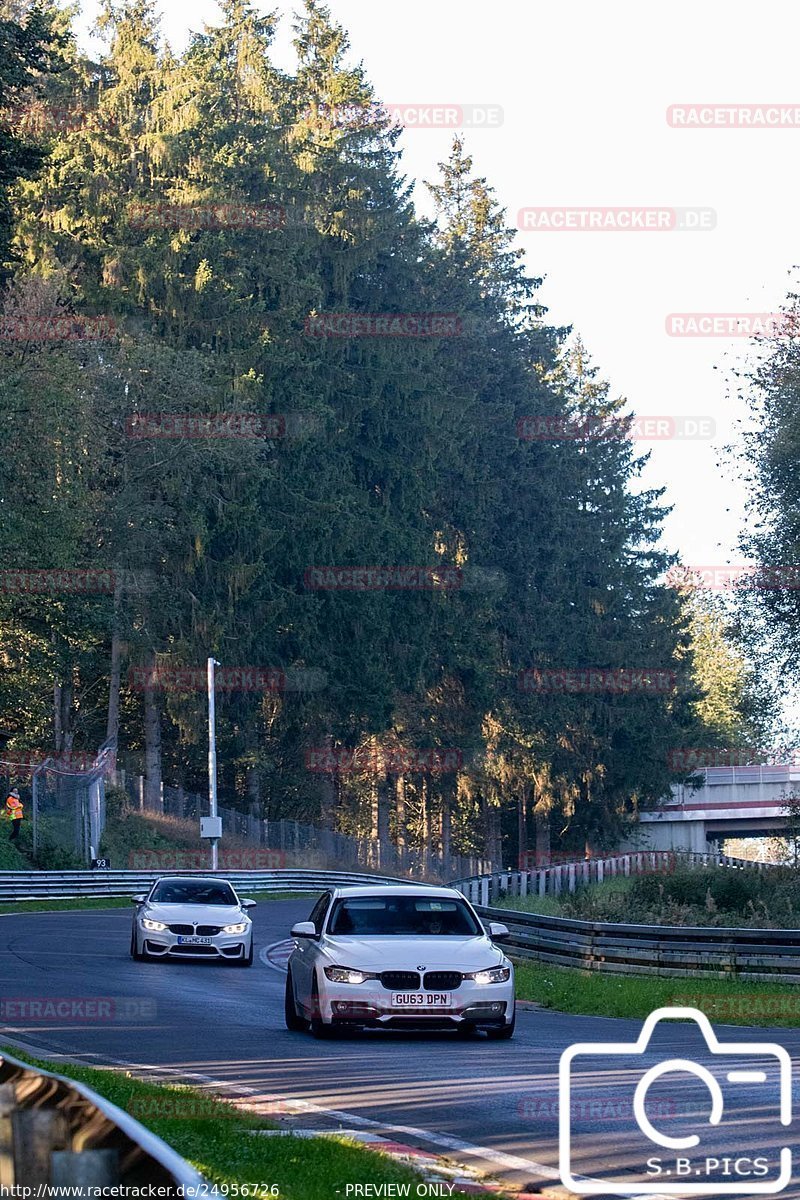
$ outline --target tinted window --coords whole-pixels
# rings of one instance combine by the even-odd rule
[[[190,904],[217,906],[237,905],[236,897],[230,886],[224,883],[199,881],[166,881],[158,883],[150,897],[151,901],[159,903]]]
[[[457,900],[406,896],[345,898],[337,900],[328,930],[331,935],[383,936],[396,935],[423,936],[474,936],[483,933],[465,903]]]
[[[325,893],[320,899],[315,906],[308,920],[313,922],[317,935],[321,934],[324,921],[330,899],[330,893]]]

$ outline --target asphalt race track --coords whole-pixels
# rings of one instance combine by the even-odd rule
[[[134,963],[128,955],[131,911],[118,910],[0,916],[0,1012],[5,1038],[47,1054],[82,1058],[90,1065],[122,1062],[203,1077],[252,1096],[266,1112],[302,1111],[306,1128],[348,1125],[351,1117],[392,1129],[429,1131],[433,1148],[517,1183],[554,1184],[558,1174],[558,1066],[561,1053],[576,1042],[634,1042],[641,1023],[528,1010],[519,1012],[515,1039],[506,1043],[442,1034],[375,1032],[318,1043],[308,1035],[287,1033],[283,1023],[283,975],[264,961],[266,948],[286,938],[292,922],[306,918],[314,902],[310,899],[263,903],[254,911],[256,962],[247,971],[216,963]],[[570,1106],[576,1174],[619,1179],[654,1155],[662,1156],[662,1183],[680,1155],[720,1160],[714,1177],[734,1186],[759,1157],[770,1180],[775,1177],[780,1148],[797,1144],[793,1129],[781,1128],[777,1113],[777,1060],[741,1054],[712,1062],[727,1101],[722,1121],[714,1130],[707,1125],[709,1098],[705,1084],[689,1074],[654,1083],[645,1109],[653,1124],[674,1137],[698,1132],[702,1143],[693,1151],[663,1150],[647,1141],[631,1122],[631,1098],[643,1071],[667,1059],[682,1057],[712,1065],[692,1025],[661,1026],[650,1052],[637,1058],[602,1055],[576,1060]],[[779,1042],[794,1058],[800,1054],[800,1030],[761,1031],[717,1025],[722,1042]],[[46,1000],[115,1000],[100,1007],[100,1016],[58,1017],[34,1006]],[[729,1083],[725,1073],[759,1066],[766,1079]],[[279,1100],[303,1103],[350,1116],[332,1116]],[[751,1198],[758,1190],[746,1183],[731,1195]],[[800,1199],[800,1188],[795,1181],[780,1195]],[[677,1179],[672,1194],[682,1195]]]

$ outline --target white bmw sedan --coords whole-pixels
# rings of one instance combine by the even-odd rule
[[[309,920],[295,925],[290,932],[296,941],[288,965],[285,998],[286,1028],[299,1032],[310,1028],[315,1037],[325,1037],[337,1027],[454,1028],[465,1034],[483,1028],[492,1039],[511,1039],[515,1024],[514,966],[495,943],[509,936],[506,926],[491,922],[486,931],[474,910],[462,895],[453,889],[416,886],[345,887],[325,894],[316,905]]]
[[[132,897],[136,908],[133,918],[130,952],[135,961],[178,958],[227,960],[240,967],[250,967],[253,962],[253,937],[252,922],[246,911],[257,903],[250,899],[239,899],[231,884],[224,879],[176,876],[156,880],[148,894]]]

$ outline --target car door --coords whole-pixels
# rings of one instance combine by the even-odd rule
[[[303,1008],[310,1011],[313,978],[319,951],[318,940],[309,938],[297,939],[296,948],[291,959],[291,967],[296,999]],[[331,898],[331,893],[327,892],[319,899],[308,919],[315,925],[317,939],[320,937]]]

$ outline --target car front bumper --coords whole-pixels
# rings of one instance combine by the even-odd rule
[[[211,937],[209,944],[181,944],[179,940],[180,936],[169,931],[160,932],[146,930],[139,926],[140,944],[145,952],[155,957],[183,959],[212,959],[237,960],[247,956],[250,948],[251,932],[243,934],[218,934]]]
[[[358,985],[336,984],[326,980],[319,997],[321,1019],[324,1023],[397,1027],[446,1028],[468,1025],[482,1028],[499,1027],[511,1023],[514,1013],[514,976],[507,983],[483,985],[464,980],[459,987],[450,991],[449,1007],[426,1010],[392,1007],[392,991],[383,988],[377,980]]]

